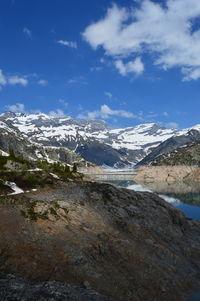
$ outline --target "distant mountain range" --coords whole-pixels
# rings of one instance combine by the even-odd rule
[[[187,149],[194,148],[200,144],[200,132],[196,129],[192,129],[186,132],[184,131],[178,135],[173,136],[160,144],[156,147],[142,160],[136,166],[147,165],[181,165],[179,164],[188,165],[198,165],[197,162],[198,162],[197,157],[194,152],[188,152],[186,152]],[[191,157],[192,154],[195,155],[195,159]],[[185,155],[187,154],[189,157],[189,153],[190,153],[190,158]]]
[[[75,158],[81,160],[81,158],[101,166],[122,167],[132,166],[140,161],[144,164],[148,164],[162,153],[173,151],[177,148],[189,143],[194,143],[194,136],[200,137],[200,125],[187,129],[179,131],[174,129],[167,129],[155,123],[142,124],[132,127],[117,129],[110,129],[104,121],[94,120],[85,121],[75,120],[69,117],[65,117],[59,118],[50,116],[42,113],[34,114],[28,114],[7,112],[0,115],[0,129],[1,133],[0,144],[0,148],[4,151],[8,148],[9,140],[7,138],[7,144],[2,142],[2,137],[7,132],[10,137],[17,137],[17,139],[24,139],[27,148],[29,144],[31,149],[36,146],[41,149],[43,154],[46,150],[56,153],[60,152],[60,148],[64,149],[72,154],[77,154]],[[40,156],[45,157],[50,156],[45,154]],[[37,157],[38,151],[33,153]],[[58,153],[57,158],[61,156]]]

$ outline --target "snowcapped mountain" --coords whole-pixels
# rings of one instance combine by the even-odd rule
[[[70,117],[65,117],[59,118],[50,116],[42,113],[34,114],[26,114],[8,112],[0,115],[0,122],[12,129],[17,129],[25,138],[29,138],[34,142],[39,143],[44,146],[59,147],[65,147],[79,154],[84,158],[99,165],[106,165],[120,167],[140,161],[156,147],[173,136],[178,136],[186,133],[190,130],[188,129],[181,131],[173,129],[167,129],[155,123],[141,124],[137,126],[119,129],[110,129],[104,121],[96,120],[83,121],[79,120],[75,120]],[[198,125],[194,128],[200,131],[200,125]]]
[[[166,129],[154,123],[142,124],[134,127],[130,127],[122,129],[118,129],[110,130],[104,121],[90,120],[92,121],[81,121],[75,120],[69,117],[59,118],[49,116],[41,113],[39,114],[32,114],[28,115],[20,113],[5,113],[0,116],[0,118],[12,126],[16,127],[21,132],[25,135],[31,137],[32,140],[46,144],[63,144],[67,143],[68,148],[74,149],[72,145],[76,145],[82,141],[95,140],[105,143],[116,149],[126,148],[132,150],[140,150],[145,147],[147,149],[160,143],[177,133],[177,130]]]
[[[76,121],[69,117],[59,118],[53,117],[42,113],[36,114],[32,114],[28,115],[20,113],[8,113],[10,112],[0,115],[0,120],[2,120],[10,126],[16,128],[26,137],[30,137],[32,141],[38,142],[44,145],[61,146],[65,146],[73,150],[79,143],[92,139],[96,136],[92,134],[97,131],[104,131],[106,128],[106,124],[102,121]]]
[[[158,125],[158,124],[153,123],[150,123],[146,124],[141,124],[137,126],[123,129],[119,129],[111,130],[110,132],[110,136],[112,139],[112,146],[117,149],[122,148],[126,148],[132,150],[137,150],[144,149],[144,147],[146,151],[153,146],[154,147],[175,134],[177,134],[177,131],[173,129],[167,129]]]
[[[39,160],[47,160],[52,163],[57,161],[64,162],[69,164],[73,164],[74,162],[78,163],[80,167],[85,166],[86,162],[77,154],[67,149],[62,147],[44,146],[38,143],[33,142],[19,131],[18,129],[8,125],[7,123],[0,121],[0,154],[6,157],[12,148],[16,156],[22,157],[27,160],[33,162]]]

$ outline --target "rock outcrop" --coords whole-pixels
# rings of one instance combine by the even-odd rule
[[[1,197],[0,202],[0,260],[0,269],[5,272],[9,272],[36,282],[54,280],[80,286],[84,285],[88,288],[106,296],[122,301],[162,300],[167,301],[187,301],[189,296],[200,287],[200,223],[187,218],[179,211],[156,195],[147,192],[141,193],[117,188],[113,185],[88,182],[77,183],[69,182],[58,187],[24,195]]]
[[[44,301],[48,300],[55,301],[73,301],[71,300],[78,301],[114,301],[113,299],[103,296],[93,291],[89,291],[83,287],[79,287],[67,284],[57,282],[53,281],[37,283],[32,282],[18,278],[12,275],[0,273],[0,301],[8,301],[12,300],[17,301]]]

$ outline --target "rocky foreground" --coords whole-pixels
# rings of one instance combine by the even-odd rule
[[[61,283],[53,281],[43,282],[32,282],[16,277],[12,275],[0,274],[0,301],[12,301],[10,300],[18,301],[48,301],[46,300],[57,301],[65,300],[74,301],[114,301],[113,299],[103,296],[93,291],[85,289],[84,287],[79,287],[68,284]]]
[[[148,301],[186,301],[200,286],[200,223],[187,218],[178,210],[174,208],[156,195],[151,193],[141,193],[117,188],[111,185],[92,182],[70,182],[53,189],[45,189],[39,192],[10,196],[0,198],[0,268],[2,272],[0,282],[0,292],[4,290],[10,291],[12,282],[6,274],[10,273],[30,280],[33,285],[46,287],[39,282],[46,282],[47,294],[49,285],[55,285],[55,290],[59,295],[60,300],[110,300],[105,297],[98,296],[99,299],[89,299],[89,295],[81,299],[78,288],[74,299],[62,294],[61,284],[52,284],[52,280],[92,290],[115,300]],[[22,283],[21,300],[33,300],[23,297],[31,291],[29,281],[25,287]],[[58,300],[52,296],[42,300]]]

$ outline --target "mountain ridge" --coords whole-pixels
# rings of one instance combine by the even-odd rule
[[[141,124],[131,127],[115,129],[110,129],[104,120],[76,120],[70,117],[56,117],[47,115],[43,113],[29,114],[21,113],[7,112],[0,115],[0,121],[3,125],[8,127],[12,130],[18,130],[24,137],[29,139],[33,142],[44,146],[57,147],[65,147],[81,156],[86,160],[90,159],[92,162],[101,166],[106,165],[118,168],[129,166],[130,167],[142,160],[152,152],[156,147],[173,137],[178,137],[182,135],[187,135],[188,131],[193,128],[199,132],[200,130],[200,124],[184,130],[168,129],[156,123],[151,123]]]
[[[185,134],[177,136],[173,136],[162,143],[158,146],[153,149],[151,153],[150,153],[137,164],[137,168],[139,166],[145,165],[160,164],[157,162],[162,162],[167,164],[167,160],[163,160],[167,157],[169,157],[175,152],[177,152],[184,148],[185,148],[198,144],[200,140],[200,133],[197,129],[194,129],[190,130]],[[176,164],[179,164],[182,160],[178,160],[181,161],[179,163],[177,159]]]

